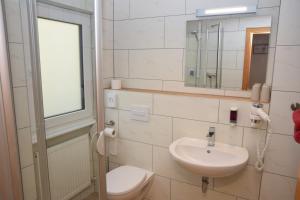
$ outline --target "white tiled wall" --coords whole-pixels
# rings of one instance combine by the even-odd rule
[[[129,76],[129,50],[114,50],[114,69],[115,71],[114,75],[115,77],[128,78]],[[113,65],[109,65],[112,66],[113,66]]]
[[[157,18],[136,19],[130,20],[114,21],[114,49],[132,49],[155,48],[164,48],[164,17],[155,17]]]
[[[192,119],[213,122],[217,122],[218,118],[218,111],[219,101],[218,99],[196,98],[191,97],[187,96],[172,96],[168,95],[154,94],[154,107],[153,109],[155,114],[176,117],[180,117],[188,119]]]
[[[130,67],[129,65],[130,78],[160,79],[171,80],[182,80],[182,65],[181,65],[183,57],[183,50],[179,49],[159,49],[157,50],[133,50],[129,51],[129,55]]]
[[[272,121],[273,119],[272,127],[275,133],[272,137],[271,144],[266,156],[266,171],[271,173],[264,173],[262,181],[261,194],[260,200],[277,199],[294,199],[295,181],[296,171],[300,164],[299,156],[294,155],[299,154],[300,150],[300,146],[295,143],[292,136],[293,132],[293,125],[291,122],[291,111],[289,108],[291,103],[298,102],[300,101],[300,86],[299,77],[294,76],[299,72],[299,66],[298,62],[300,41],[298,36],[300,32],[298,19],[300,15],[298,11],[300,7],[299,1],[291,0],[281,0],[277,42],[274,68],[272,100],[270,110]],[[282,175],[284,176],[278,176],[278,174]]]
[[[170,183],[170,179],[156,175],[154,179],[153,185],[147,196],[147,199],[160,199],[169,200],[170,198],[170,189],[171,191]]]
[[[225,1],[212,1],[180,0],[173,1],[169,0],[124,0],[126,1],[114,0],[114,7],[113,32],[114,62],[110,67],[114,69],[114,77],[120,78],[124,78],[124,87],[160,90],[167,90],[168,81],[176,81],[182,84],[184,83],[185,50],[186,46],[185,42],[186,38],[186,21],[196,19],[194,12],[197,8],[216,7],[226,5],[237,5],[244,1],[237,0]],[[236,20],[233,19],[223,20],[225,33],[224,34],[224,53],[231,52],[233,55],[231,60],[223,60],[228,69],[223,72],[224,77],[223,81],[224,89],[235,89],[237,85],[241,85],[241,75],[242,71],[240,67],[243,65],[243,54],[245,32],[242,28],[254,22],[250,16],[246,19]],[[270,23],[268,15],[274,16],[272,20],[273,25],[270,46],[274,47],[274,38],[277,34],[278,16],[278,2],[273,3],[267,2],[265,3],[261,0],[259,5],[258,14],[262,18],[260,25],[265,26]],[[201,93],[201,89],[191,89],[189,86],[180,88],[186,92],[196,91]],[[246,4],[255,4],[257,0],[247,0]],[[270,65],[268,72],[272,74],[274,65]],[[225,75],[235,73],[235,79]],[[104,41],[104,44],[108,42],[111,46],[111,37],[108,37],[108,41]],[[273,63],[274,56],[270,55],[270,63]],[[272,83],[272,78],[268,78],[268,83]],[[239,95],[238,93],[233,95]]]
[[[131,0],[130,3],[130,17],[133,18],[140,18],[158,16],[177,15],[184,14],[185,12],[185,0],[155,0],[151,1],[147,0]]]
[[[119,137],[122,138],[152,144],[156,144],[162,146],[168,147],[171,142],[172,138],[172,120],[170,117],[151,115],[148,123],[131,120],[130,113],[129,111],[120,111],[119,114]]]
[[[300,32],[300,28],[299,23],[297,19],[299,19],[300,15],[299,11],[300,3],[298,0],[283,0],[282,2],[281,0],[280,15],[279,22],[278,41],[278,45],[295,45],[299,46],[300,44],[300,38],[298,37]]]
[[[259,198],[259,194],[261,177],[261,173],[256,171],[254,167],[250,166],[248,166],[248,167],[241,171],[241,173],[236,174],[227,178],[221,178],[215,179],[214,186],[215,190],[218,191],[230,194],[248,199],[255,200]]]
[[[218,191],[208,190],[209,191],[205,194],[203,194],[201,188],[191,185],[181,182],[176,181],[172,181],[171,184],[171,199],[174,200],[187,200],[185,199],[194,200],[234,200],[237,198],[233,196],[224,193],[216,192]]]
[[[300,46],[278,46],[276,49],[275,65],[274,74],[274,80],[273,89],[275,90],[300,92],[300,80],[298,76],[296,75],[300,74],[300,68],[299,64],[300,60],[299,56],[300,54]],[[286,76],[281,76],[284,74]]]
[[[160,52],[172,50],[184,53],[185,43],[185,21],[194,19],[194,13],[196,8],[218,7],[248,3],[258,3],[258,15],[272,15],[272,34],[270,44],[269,68],[267,77],[267,81],[273,83],[272,100],[270,106],[265,105],[265,109],[270,111],[272,122],[270,127],[273,131],[270,147],[266,153],[265,170],[262,174],[253,169],[256,153],[256,144],[259,139],[264,144],[266,137],[266,129],[250,129],[249,112],[250,102],[199,97],[175,96],[160,94],[119,91],[119,100],[121,104],[117,109],[110,109],[109,112],[118,113],[118,121],[124,123],[118,128],[120,135],[120,141],[131,142],[130,151],[136,152],[141,148],[145,148],[138,156],[134,153],[121,156],[113,162],[121,164],[135,164],[152,169],[157,175],[152,189],[147,198],[153,200],[178,199],[197,199],[222,200],[226,199],[249,200],[293,200],[296,171],[300,164],[298,156],[300,152],[300,146],[295,143],[292,136],[293,132],[290,104],[294,102],[300,102],[299,64],[298,59],[300,43],[299,36],[299,0],[249,0],[245,1],[235,0],[208,1],[202,0],[185,0],[185,7],[180,7],[183,2],[179,0],[173,1],[167,6],[168,0],[150,0],[144,1],[114,0],[114,67],[114,77],[122,77],[124,87],[210,94],[211,90],[184,87],[182,79],[176,79],[175,68],[179,61],[167,61],[165,56],[153,56],[152,52]],[[167,146],[170,135],[169,120],[171,120],[171,141],[184,136],[204,138],[209,126],[215,126],[217,130],[217,140],[225,143],[244,146],[249,150],[250,158],[247,168],[242,172],[230,178],[214,179],[207,195],[202,195],[200,177],[191,174],[177,165],[169,156]],[[151,109],[151,121],[144,123],[129,120],[127,115],[131,104],[138,105],[148,105]],[[229,106],[237,105],[239,109],[238,127],[229,126],[228,118]],[[215,94],[232,96],[239,95],[249,96],[249,94],[230,91],[214,90]],[[158,123],[155,119],[160,119],[164,124],[159,126],[165,131],[157,130]],[[172,78],[165,74],[168,70],[172,70]],[[226,60],[225,64],[230,65],[232,60]],[[227,24],[229,29],[235,28],[231,24]],[[144,157],[148,157],[151,162],[147,163]],[[236,63],[242,63],[242,59],[237,59]],[[185,61],[183,54],[182,66]]]
[[[155,146],[153,148],[153,168],[152,170],[157,174],[164,177],[168,177],[170,179],[180,180],[181,181],[195,185],[201,185],[201,176],[196,174],[194,174],[184,169],[177,164],[175,162],[170,156],[168,148],[167,148]]]
[[[9,46],[10,58],[11,64],[12,78],[12,82],[14,87],[20,86],[24,86],[26,85],[25,68],[24,59],[23,48],[23,44],[15,43],[10,43]]]
[[[106,121],[112,120],[116,121],[116,128],[118,131],[118,156],[111,156],[111,161],[120,165],[127,164],[135,165],[141,167],[154,171],[158,176],[151,191],[148,198],[153,200],[170,199],[181,199],[192,190],[190,199],[196,198],[198,194],[205,199],[215,200],[224,198],[233,199],[238,196],[248,199],[253,199],[258,200],[262,174],[254,169],[254,164],[256,156],[256,145],[257,139],[264,143],[266,135],[266,129],[256,129],[248,128],[250,122],[249,115],[251,102],[238,100],[226,100],[208,97],[182,96],[166,94],[133,92],[125,91],[106,90],[105,95],[111,92],[117,93],[118,99],[118,107],[114,109],[106,109]],[[250,158],[248,167],[240,173],[232,177],[220,179],[211,179],[210,191],[207,195],[203,195],[200,187],[202,182],[201,176],[190,172],[179,166],[171,157],[167,148],[171,142],[181,137],[192,137],[205,139],[209,127],[216,127],[216,140],[225,143],[232,145],[243,146],[249,150]],[[129,111],[135,105],[142,105],[150,107],[150,116],[148,122],[132,120]],[[237,106],[240,108],[239,113],[238,126],[232,127],[229,123],[229,110],[231,106]],[[171,192],[162,191],[156,182],[164,187],[171,187]],[[173,191],[172,188],[179,185],[187,189],[180,191]],[[293,159],[289,157],[284,160],[287,165],[292,165]],[[293,168],[286,167],[284,169],[293,171]],[[281,173],[279,168],[275,173]],[[269,105],[265,105],[266,111]],[[295,144],[293,148],[298,148]],[[275,151],[272,155],[276,155]]]
[[[299,168],[300,158],[299,156],[294,156],[296,152],[297,153],[299,154],[300,150],[300,145],[296,143],[295,142],[293,138],[294,137],[278,134],[273,134],[271,139],[272,139],[271,143],[266,156],[265,161],[265,170],[272,173],[284,175],[290,177],[297,177],[297,173]]]
[[[103,36],[104,40],[103,41],[103,47],[105,50],[108,49],[113,49],[113,22],[111,20],[103,19]]]
[[[296,180],[290,178],[269,173],[263,173],[261,188],[260,200],[266,200],[271,199],[273,200],[294,199],[295,189]]]
[[[113,43],[114,43],[113,32],[114,30],[113,25],[114,11],[113,13],[114,7],[114,0],[103,0],[102,3],[102,12],[103,10],[102,16],[103,28],[102,26],[103,32],[103,39],[102,37],[103,45],[103,79],[104,77],[103,83],[104,87],[109,87],[111,79],[116,75],[117,70],[113,67],[115,62],[114,58]],[[95,0],[88,0],[92,2]]]
[[[35,174],[34,167],[35,166],[31,165],[27,167],[26,167],[21,170],[22,174],[22,182],[24,195],[24,199],[29,200],[33,200],[37,199],[36,191]]]
[[[152,168],[152,146],[148,144],[137,142],[126,140],[120,140],[122,139],[118,140],[118,154],[115,156],[111,156],[111,161],[117,163],[122,164],[124,165],[129,164],[149,170],[153,169]]]
[[[34,169],[33,164],[33,158],[31,134],[28,99],[27,85],[26,70],[25,66],[24,43],[23,39],[22,30],[21,6],[25,6],[18,0],[5,0],[4,2],[7,26],[9,51],[13,90],[16,120],[18,137],[19,151],[21,167],[23,187],[24,197],[25,200],[33,200],[37,198],[36,192],[35,179]]]

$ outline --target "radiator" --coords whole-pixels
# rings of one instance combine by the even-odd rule
[[[47,152],[48,154],[48,160],[49,174],[50,184],[51,200],[67,200],[80,192],[91,184],[89,142],[89,138],[87,134],[82,136],[78,137],[52,147],[48,148]]]

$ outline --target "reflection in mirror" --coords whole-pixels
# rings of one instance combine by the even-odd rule
[[[269,41],[271,30],[271,16],[249,16],[244,16],[216,19],[206,19],[187,22],[186,35],[186,52],[185,75],[185,86],[191,87],[212,88],[217,88],[235,90],[246,90],[250,89],[254,83],[265,83],[266,79]]]

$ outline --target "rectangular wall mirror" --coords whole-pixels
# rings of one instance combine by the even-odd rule
[[[240,15],[226,18],[218,18],[188,21],[186,28],[186,52],[185,75],[185,86],[190,87],[213,88],[233,90],[247,90],[251,89],[254,83],[265,83],[267,74],[268,51],[271,31],[271,16],[266,16]]]

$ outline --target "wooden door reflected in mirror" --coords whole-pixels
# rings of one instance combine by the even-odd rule
[[[271,32],[270,27],[259,27],[255,28],[246,28],[246,37],[244,63],[243,76],[242,89],[247,90],[252,88],[253,84],[257,83],[264,83],[265,81],[267,70],[268,51],[270,35]]]

